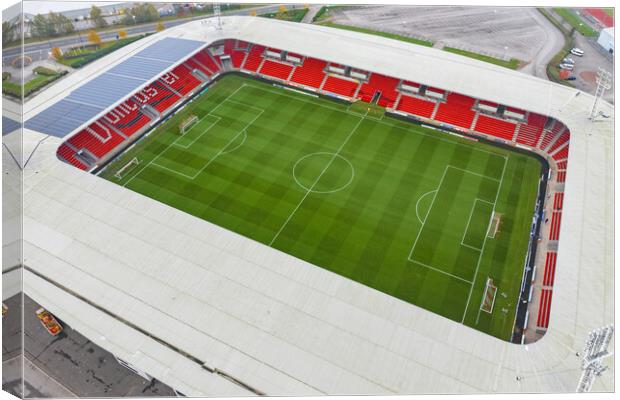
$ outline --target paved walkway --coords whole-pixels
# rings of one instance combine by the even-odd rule
[[[320,5],[310,5],[309,10],[304,17],[301,22],[304,23],[312,23],[313,20],[315,16],[320,10],[323,7]]]
[[[535,8],[531,8],[530,11],[532,19],[542,28],[545,36],[542,47],[528,64],[519,71],[525,73],[547,80],[546,67],[551,60],[562,48],[565,42],[562,33]]]
[[[80,397],[175,396],[174,390],[156,380],[148,381],[119,364],[111,353],[97,346],[85,337],[60,320],[65,330],[55,337],[50,335],[45,329],[35,315],[35,310],[41,307],[25,295],[24,300],[24,340],[25,358],[21,357],[21,332],[20,325],[19,294],[4,301],[9,307],[9,314],[3,318],[3,389],[18,394],[21,390],[21,360],[25,359],[24,370],[24,395],[30,397]]]

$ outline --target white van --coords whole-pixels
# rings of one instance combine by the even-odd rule
[[[584,51],[578,48],[574,48],[570,50],[571,54],[581,57],[584,55]]]

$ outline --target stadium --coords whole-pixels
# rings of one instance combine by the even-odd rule
[[[404,42],[325,27],[242,16],[197,20],[141,39],[72,74],[25,104],[24,119],[24,293],[133,368],[161,381],[187,396],[540,392],[574,392],[583,373],[581,353],[591,331],[613,323],[613,105],[600,101],[597,119],[589,119],[594,96],[482,62]],[[596,379],[592,391],[613,391],[613,372]]]

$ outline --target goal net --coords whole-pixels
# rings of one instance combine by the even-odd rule
[[[182,136],[183,135],[188,131],[198,122],[198,117],[195,115],[190,115],[182,121],[179,125],[179,132]]]
[[[137,157],[135,157],[127,163],[116,172],[114,176],[119,179],[122,179],[128,173],[132,171],[135,167],[139,165],[140,162]]]
[[[481,305],[481,310],[488,313],[492,313],[493,308],[497,291],[497,287],[494,284],[492,278],[488,278],[486,283],[485,288]]]
[[[495,238],[496,236],[500,231],[500,226],[502,218],[502,214],[495,212],[494,212],[491,217],[491,218],[488,230],[487,235],[490,238]]]

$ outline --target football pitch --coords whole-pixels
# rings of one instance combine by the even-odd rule
[[[101,176],[137,192],[400,299],[505,340],[511,339],[541,169],[541,162],[530,156],[376,114],[370,109],[313,97],[237,75],[224,77],[101,172]],[[194,114],[198,120],[181,136],[179,123]],[[114,175],[134,157],[140,161],[120,177]],[[496,292],[495,296],[482,308],[484,297]],[[496,291],[485,291],[489,277]]]

